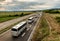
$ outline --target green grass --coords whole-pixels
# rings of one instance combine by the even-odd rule
[[[0,19],[0,23],[3,22],[16,18],[18,17],[3,17],[1,18]]]
[[[47,22],[46,19],[43,18],[39,20],[41,21],[39,27],[37,27],[32,39],[34,41],[42,41],[45,37],[49,35],[49,27]]]
[[[60,17],[60,14],[50,14],[52,17],[57,18],[55,17]]]
[[[42,35],[40,40],[42,41],[45,37],[49,35],[49,27],[47,22],[46,19],[43,18],[41,21],[41,28],[40,28]]]
[[[60,14],[49,14],[59,23],[60,23]]]
[[[18,12],[0,12],[0,17],[3,16],[13,15],[17,15],[15,14],[20,15],[22,13],[26,14],[30,14],[34,12],[22,12],[16,11]]]
[[[21,17],[27,15],[32,14],[32,12],[0,12],[0,23],[3,22],[16,18]]]
[[[34,13],[32,12],[0,12],[0,23],[3,22],[16,18],[21,17],[27,15]],[[16,25],[17,23],[14,24],[5,28],[1,30],[0,29],[0,34],[1,34],[6,31],[12,28],[12,26]],[[25,20],[25,19],[24,18],[24,20]],[[22,21],[23,21],[23,20],[22,19]],[[18,21],[18,23],[19,23],[19,22]]]
[[[51,9],[47,10],[43,10],[44,12],[52,14],[60,14],[60,8],[59,10],[57,9]]]
[[[60,17],[56,17],[55,19],[56,19],[59,24],[60,22]]]
[[[51,26],[52,28],[51,27],[52,31],[51,29],[51,34],[50,34],[41,41],[60,41],[60,40],[59,36],[60,38],[59,28],[58,27],[54,28],[53,27],[54,26]],[[54,17],[57,21],[59,24],[60,18],[60,14],[51,14],[53,18]],[[57,26],[55,23],[55,25],[53,24],[55,26]],[[53,21],[54,21],[54,20],[53,19]],[[50,25],[51,25],[51,24],[50,23]],[[57,29],[59,30],[56,30]]]

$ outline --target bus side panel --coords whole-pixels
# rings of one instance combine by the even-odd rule
[[[17,34],[22,34],[23,32],[26,28],[26,26],[25,26],[17,32],[19,33]]]
[[[18,31],[11,31],[13,37],[14,36],[18,36]]]

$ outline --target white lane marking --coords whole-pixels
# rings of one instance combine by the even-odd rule
[[[32,25],[29,26],[32,27]]]
[[[23,37],[26,33],[23,33],[22,36]]]
[[[27,29],[27,30],[28,31],[30,28]]]

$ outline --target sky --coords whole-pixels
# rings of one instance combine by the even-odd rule
[[[60,8],[60,0],[6,0],[1,2],[0,3],[0,11],[25,11],[38,10],[51,9],[54,8]]]

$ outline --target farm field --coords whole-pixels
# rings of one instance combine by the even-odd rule
[[[16,18],[18,17],[3,17],[1,18],[0,19],[0,23],[6,21]]]
[[[20,12],[16,11],[18,12],[0,12],[0,16],[4,16],[13,15],[17,15],[15,14],[20,15],[22,13],[26,14],[30,14],[34,12]]]
[[[48,22],[48,23],[50,30],[50,34],[43,39],[43,41],[60,41],[60,27],[58,23],[57,22],[56,18],[59,19],[58,17],[60,17],[59,14],[47,14],[47,12],[45,16]]]
[[[60,17],[60,14],[50,14],[51,16],[55,18],[55,17],[59,16],[57,17]]]
[[[20,17],[31,14],[32,13],[34,12],[0,12],[0,23],[3,22],[16,18]]]
[[[32,41],[43,41],[44,38],[49,35],[49,27],[47,22],[44,16],[42,16],[40,20],[39,24],[36,28],[32,38]]]
[[[50,14],[56,21],[60,24],[60,14]]]
[[[46,13],[46,15],[45,13],[42,19],[40,19],[41,23],[40,21],[40,26],[36,28],[36,30],[34,34],[33,35],[32,41],[60,41],[60,27],[58,23],[55,21],[57,21],[56,18],[58,19],[60,19],[60,14],[50,14]],[[60,21],[60,20],[59,20],[59,21]]]

